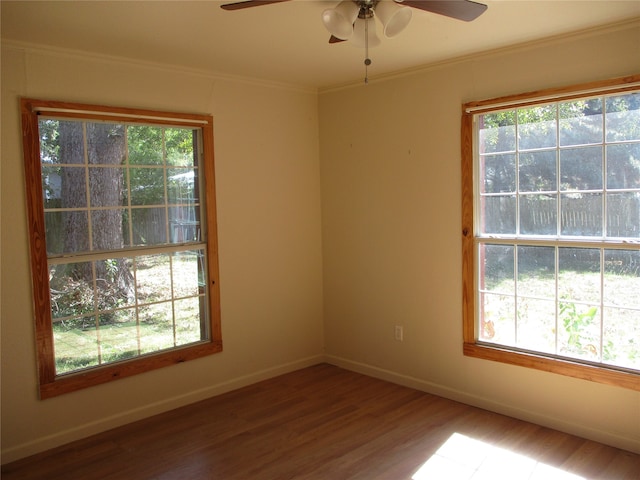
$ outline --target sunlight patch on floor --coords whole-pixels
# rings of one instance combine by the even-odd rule
[[[466,436],[455,432],[426,463],[412,476],[412,480],[430,480],[437,479],[458,480],[586,480],[585,478],[537,461],[528,457]]]

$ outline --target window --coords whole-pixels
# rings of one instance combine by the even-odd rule
[[[204,115],[180,114],[23,99],[21,103],[34,298],[40,397],[45,398],[222,351],[221,339],[215,205],[212,118]]]
[[[463,329],[465,354],[640,390],[640,75],[599,83],[465,104],[462,119],[463,217]]]

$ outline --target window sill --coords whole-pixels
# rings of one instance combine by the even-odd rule
[[[537,354],[513,351],[502,348],[471,343],[463,343],[463,352],[465,356],[473,357],[535,369],[610,385],[640,391],[640,375],[634,373],[598,366],[578,363],[567,360],[552,358]]]
[[[97,385],[109,382],[115,379],[122,378],[189,361],[222,351],[222,341],[210,341],[195,345],[140,357],[134,359],[88,369],[79,372],[56,376],[52,382],[40,383],[40,399],[45,399]]]

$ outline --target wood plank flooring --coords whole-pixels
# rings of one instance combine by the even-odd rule
[[[32,479],[63,480],[179,479],[184,480],[216,479],[269,480],[289,479],[304,480],[381,479],[386,480],[483,480],[492,479],[597,480],[640,479],[640,456],[608,446],[344,370],[334,366],[322,364],[285,375],[106,432],[3,466],[2,480]]]

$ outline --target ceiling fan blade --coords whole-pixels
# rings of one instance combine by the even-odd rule
[[[469,22],[475,19],[483,13],[487,9],[487,5],[468,0],[442,0],[438,1],[432,0],[403,0],[399,5],[404,5],[456,19]]]
[[[330,45],[331,44],[338,43],[345,41],[345,40],[339,38],[332,35],[329,40]]]
[[[232,10],[236,10],[266,5],[276,3],[286,2],[291,0],[247,0],[245,1],[235,2],[221,5],[222,9],[231,11]]]

